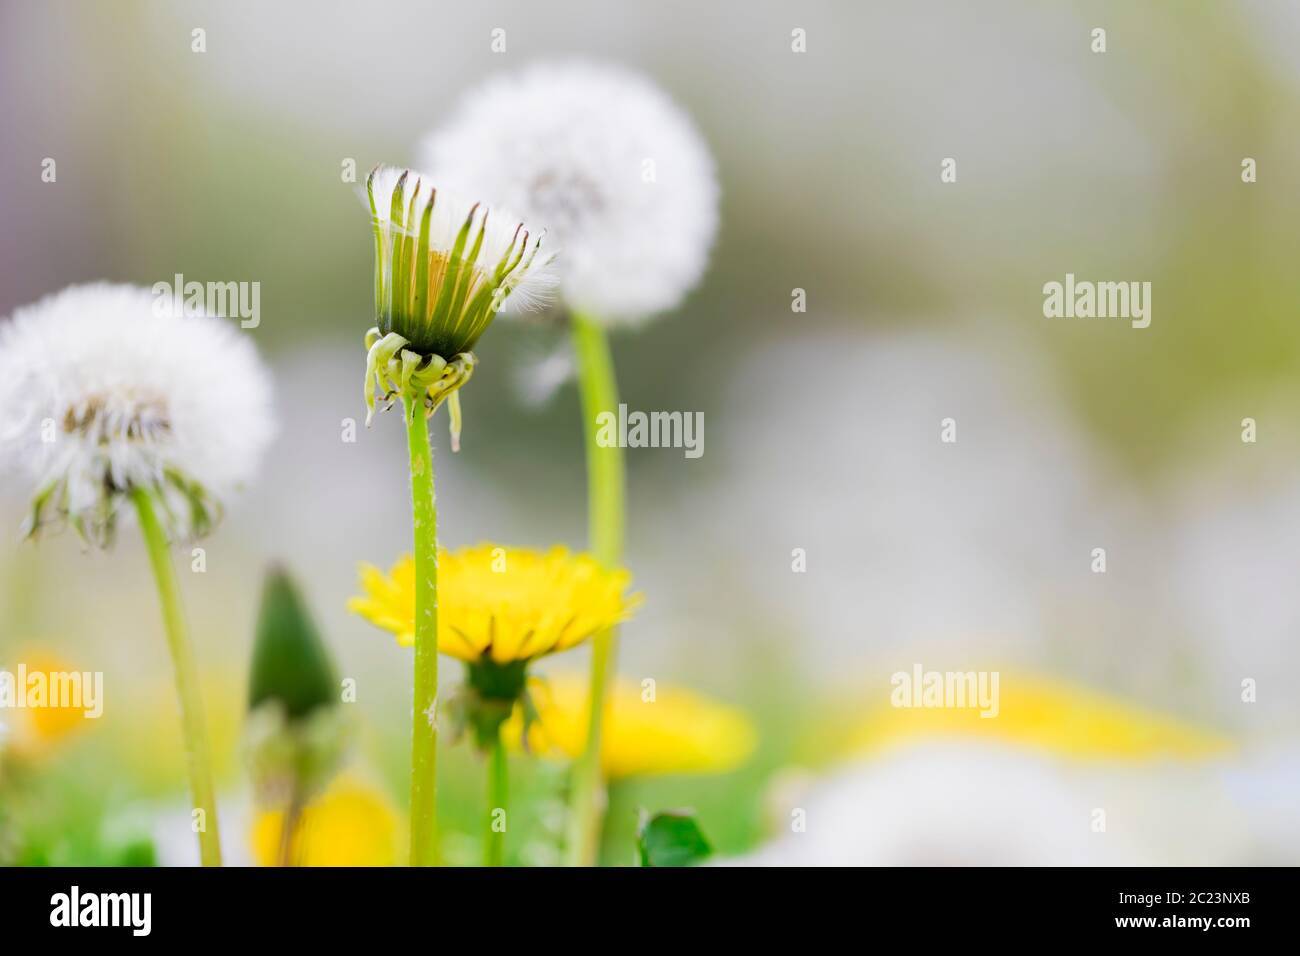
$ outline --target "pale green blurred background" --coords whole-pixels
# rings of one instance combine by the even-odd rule
[[[721,230],[706,279],[678,312],[614,340],[623,396],[633,408],[703,411],[705,456],[655,449],[629,451],[629,563],[648,602],[623,639],[622,671],[691,685],[749,708],[763,729],[759,755],[737,776],[645,783],[629,804],[696,806],[722,850],[740,852],[764,837],[772,773],[827,760],[834,714],[882,702],[897,669],[1015,668],[1064,676],[1234,737],[1247,753],[1294,754],[1300,720],[1297,565],[1300,542],[1300,247],[1299,7],[1289,2],[1029,3],[600,3],[4,3],[0,31],[0,315],[74,281],[260,281],[262,326],[251,333],[276,372],[281,433],[258,484],[204,546],[208,571],[183,577],[231,793],[242,786],[234,747],[259,581],[268,560],[285,560],[302,580],[343,673],[359,680],[360,763],[403,794],[409,654],[343,610],[360,559],[385,564],[409,546],[401,425],[390,415],[345,444],[343,420],[361,420],[362,335],[371,323],[371,237],[355,184],[341,181],[342,163],[412,162],[415,143],[478,80],[534,61],[574,55],[613,61],[650,73],[694,118],[716,156],[722,190]],[[40,643],[107,677],[108,711],[64,765],[67,782],[112,819],[148,799],[180,806],[179,777],[150,755],[176,749],[165,656],[143,550],[129,533],[111,554],[83,554],[71,534],[33,546],[16,542],[27,490],[8,483],[0,508],[12,545],[0,550],[0,659]],[[541,402],[521,398],[539,361],[565,345],[557,328],[499,322],[479,345],[462,453],[450,456],[440,421],[434,430],[444,542],[584,543],[584,474],[573,384]],[[1153,282],[1152,325],[1043,319],[1041,286],[1065,276]],[[462,749],[449,759],[470,835],[480,770]],[[940,419],[958,420],[958,444],[938,443]],[[958,159],[958,183],[939,183],[940,160]],[[1108,549],[1108,574],[1090,573],[1092,548]],[[1108,53],[1089,51],[1092,27],[1108,29]],[[1241,419],[1257,419],[1259,442],[1241,443]],[[1258,680],[1257,703],[1240,702],[1242,678]],[[808,53],[790,52],[793,27],[807,30]],[[492,28],[507,29],[507,53],[490,52]],[[1259,182],[1240,181],[1245,156],[1258,160]],[[791,313],[791,289],[807,290],[808,312]],[[790,573],[795,547],[807,549],[808,573]],[[43,158],[57,160],[57,183],[40,182]],[[192,28],[206,30],[207,53],[190,52]],[[1263,770],[1246,787],[1274,791]],[[157,720],[138,723],[153,694]]]

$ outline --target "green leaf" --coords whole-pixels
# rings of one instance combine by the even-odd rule
[[[249,702],[250,710],[270,700],[279,701],[290,719],[303,718],[316,708],[336,704],[339,700],[339,687],[333,665],[322,641],[293,582],[285,571],[274,567],[267,575],[263,591],[251,668]]]
[[[110,865],[117,867],[153,867],[158,865],[156,852],[153,842],[147,838],[138,838],[115,849]]]
[[[644,817],[638,831],[638,848],[642,867],[684,867],[700,863],[712,854],[712,848],[697,822],[693,811],[666,811]]]

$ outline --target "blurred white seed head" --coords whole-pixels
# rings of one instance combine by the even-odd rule
[[[251,477],[273,433],[270,377],[249,339],[226,321],[194,313],[175,314],[171,300],[136,286],[98,283],[70,287],[20,309],[0,324],[0,405],[5,411],[0,431],[0,467],[24,474],[33,483],[35,496],[29,529],[34,533],[47,524],[69,522],[90,541],[108,543],[123,498],[137,488],[152,492],[161,503],[160,514],[174,536],[201,535],[218,515],[223,498]]]
[[[774,837],[765,847],[730,863],[749,866],[1151,865],[1160,866],[1250,864],[1269,859],[1260,853],[1291,830],[1279,814],[1250,813],[1222,785],[1226,765],[1219,762],[1065,760],[1040,748],[990,741],[936,739],[901,747],[833,769],[824,779],[792,796],[798,802],[782,807]],[[1112,825],[1104,835],[1090,825],[1097,807],[1106,810]],[[796,810],[807,827],[793,829]]]
[[[559,262],[562,295],[568,305],[606,323],[629,323],[675,307],[703,275],[717,226],[718,188],[710,152],[687,115],[649,79],[621,68],[580,62],[536,65],[514,74],[492,79],[466,96],[450,118],[420,143],[420,160],[439,180],[462,192],[492,198],[526,217],[547,224],[563,253]]]
[[[572,349],[563,346],[559,346],[529,356],[521,362],[516,370],[515,384],[518,397],[525,405],[538,406],[546,404],[576,373]]]

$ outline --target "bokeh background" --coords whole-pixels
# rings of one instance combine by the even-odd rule
[[[268,561],[283,560],[301,580],[342,673],[358,681],[353,771],[404,800],[410,653],[344,610],[362,560],[386,565],[410,545],[402,428],[392,415],[345,443],[344,419],[361,420],[362,335],[372,320],[371,238],[356,184],[342,181],[342,163],[412,162],[416,141],[478,80],[539,60],[578,56],[629,65],[654,77],[693,117],[715,155],[722,191],[721,230],[705,280],[680,310],[614,340],[623,398],[634,408],[703,411],[706,453],[694,461],[671,449],[630,450],[628,562],[648,600],[622,638],[621,673],[692,686],[748,710],[760,729],[759,751],[734,774],[635,781],[619,796],[611,823],[611,861],[629,860],[636,807],[694,806],[721,853],[832,862],[847,845],[861,862],[1295,862],[1300,859],[1300,720],[1297,557],[1300,552],[1300,247],[1299,7],[1289,2],[1151,2],[619,3],[0,3],[0,315],[74,281],[260,281],[262,325],[251,333],[276,374],[280,434],[262,474],[205,547],[207,572],[182,576],[219,753],[229,852],[237,857],[249,801],[238,746],[259,580]],[[106,676],[106,716],[62,744],[22,813],[47,862],[115,861],[127,850],[178,863],[190,851],[169,669],[144,549],[127,533],[111,553],[83,553],[72,534],[34,546],[17,541],[27,489],[8,484],[0,501],[0,661],[43,648]],[[566,383],[562,315],[497,323],[481,344],[460,455],[434,430],[444,543],[584,544],[584,473],[575,388]],[[1065,680],[1231,743],[1214,758],[1077,756],[1007,740],[926,738],[869,758],[852,751],[853,731],[889,700],[890,675],[918,663],[935,670],[993,670]],[[1153,282],[1153,324],[1043,319],[1041,286],[1064,276]],[[559,768],[521,764],[521,832],[510,836],[515,862],[547,862]],[[475,859],[482,767],[463,746],[446,754],[449,854]],[[791,806],[821,807],[821,841],[792,842],[786,815]],[[1088,811],[1110,807],[1109,832],[1090,833]],[[958,159],[958,183],[939,183],[942,158]],[[957,419],[958,443],[939,443],[942,418]],[[1258,160],[1258,183],[1240,181],[1242,157]],[[1094,547],[1107,548],[1108,573],[1091,573]],[[1095,26],[1107,28],[1106,54],[1088,48]],[[1258,421],[1258,442],[1241,442],[1242,418]],[[790,52],[793,28],[807,30],[807,53]],[[43,158],[57,160],[57,183],[40,181]],[[806,289],[807,313],[791,312],[792,289]],[[807,572],[791,573],[793,548],[806,549]],[[207,52],[190,52],[193,28],[206,30]],[[507,30],[507,52],[489,49],[495,27]],[[1242,702],[1242,680],[1257,681],[1257,700]],[[584,668],[581,653],[552,665]]]

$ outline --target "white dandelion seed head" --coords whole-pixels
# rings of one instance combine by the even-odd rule
[[[170,531],[179,536],[202,532],[194,504],[218,506],[233,490],[250,479],[273,434],[270,377],[250,340],[223,320],[191,312],[176,315],[171,300],[138,286],[98,283],[69,287],[22,308],[0,324],[0,407],[6,411],[0,430],[0,466],[27,475],[39,496],[49,491],[47,510],[100,540],[108,538],[122,496],[138,488],[157,493]]]
[[[551,229],[563,254],[558,263],[561,293],[568,305],[608,324],[631,323],[675,307],[702,277],[717,227],[718,190],[712,156],[688,116],[649,79],[619,67],[578,62],[536,65],[515,74],[495,78],[467,94],[447,122],[424,138],[419,147],[421,162],[442,181],[463,192],[490,197]]]

